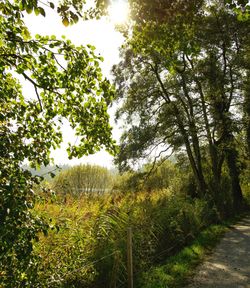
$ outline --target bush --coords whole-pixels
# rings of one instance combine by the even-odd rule
[[[126,172],[121,175],[117,176],[114,183],[113,190],[118,191],[116,190],[126,193],[129,191],[137,192],[140,191],[146,191],[148,192],[161,190],[166,189],[170,189],[173,191],[179,191],[180,187],[180,172],[173,162],[169,161],[164,161],[162,164],[160,160],[159,163],[154,164],[156,165],[150,164],[145,165],[138,171],[132,171]]]
[[[63,171],[56,176],[52,182],[52,189],[56,191],[58,194],[65,195],[69,194],[73,196],[81,196],[85,194],[90,194],[97,193],[102,194],[106,191],[111,189],[112,183],[112,176],[110,172],[105,168],[95,165],[78,165]]]

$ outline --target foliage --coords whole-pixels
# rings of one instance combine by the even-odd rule
[[[173,162],[169,161],[163,161],[159,160],[158,162],[150,164],[145,164],[142,168],[135,172],[129,171],[115,177],[113,189],[115,192],[116,190],[125,192],[129,191],[134,192],[143,190],[148,192],[152,191],[156,191],[165,189],[169,189],[171,191],[179,191],[181,185],[179,180],[180,176],[180,171]]]
[[[248,0],[225,0],[225,3],[237,14],[238,18],[238,20],[243,21],[248,20],[249,18],[250,7],[249,2]]]
[[[97,151],[104,146],[112,154],[116,148],[111,137],[111,130],[107,108],[113,97],[113,89],[108,80],[103,78],[99,64],[102,58],[95,55],[93,45],[76,47],[67,39],[58,40],[55,36],[46,37],[38,35],[33,39],[23,21],[23,11],[44,14],[43,9],[37,6],[38,1],[4,1],[0,0],[0,136],[0,165],[1,169],[0,186],[0,220],[1,224],[0,243],[1,248],[0,253],[0,286],[7,287],[35,287],[35,272],[38,261],[32,255],[33,241],[37,239],[37,231],[47,231],[48,225],[34,215],[32,211],[35,200],[33,188],[40,180],[21,168],[24,161],[29,161],[33,167],[50,164],[50,148],[57,148],[63,140],[60,126],[63,121],[68,121],[78,137],[79,143],[69,145],[68,149],[69,157],[78,157]],[[29,95],[23,95],[22,88],[18,79],[22,79],[29,83]]]
[[[219,219],[217,211],[212,209],[203,201],[186,199],[175,194],[171,194],[167,189],[163,191],[130,193],[124,194],[119,193],[88,197],[83,197],[76,202],[68,199],[67,203],[50,203],[50,201],[37,203],[36,210],[39,214],[51,219],[52,224],[57,223],[60,229],[49,232],[47,238],[40,234],[40,240],[36,245],[35,253],[43,260],[39,268],[39,282],[50,287],[123,287],[127,286],[126,251],[127,228],[132,227],[133,235],[134,271],[136,276],[150,267],[153,263],[157,263],[176,252],[184,245],[192,240],[200,230]]]
[[[80,1],[70,0],[64,0],[59,2],[55,0],[51,0],[44,3],[40,1],[36,0],[15,0],[14,3],[18,5],[18,9],[23,12],[25,12],[29,14],[34,12],[37,16],[39,15],[46,16],[46,12],[43,6],[47,6],[47,8],[54,9],[61,16],[62,20],[62,24],[65,26],[72,25],[78,22],[80,18],[85,19],[99,18],[106,13],[109,2],[108,0],[96,0],[89,2],[85,0]]]
[[[72,167],[62,172],[53,179],[51,186],[51,188],[59,194],[64,195],[80,196],[86,194],[90,194],[97,193],[101,194],[111,189],[112,181],[112,176],[108,169],[102,167],[97,165],[92,165],[86,164],[88,165],[80,165]]]
[[[221,237],[229,228],[225,225],[213,225],[201,232],[197,238],[191,245],[186,247],[175,255],[171,257],[167,260],[165,264],[153,267],[143,274],[139,280],[138,287],[152,288],[169,287],[169,288],[174,287],[182,287],[186,284],[187,280],[193,273],[194,269],[203,259],[206,253],[217,244]]]
[[[135,18],[132,28],[132,32],[128,33],[126,42],[121,51],[122,61],[113,69],[118,89],[118,99],[123,99],[123,104],[117,113],[117,118],[125,118],[126,124],[124,133],[121,139],[120,151],[116,160],[121,170],[125,170],[139,160],[155,154],[164,157],[171,151],[177,154],[185,152],[188,158],[197,187],[197,196],[201,198],[209,196],[213,198],[220,193],[222,182],[222,173],[225,164],[231,184],[229,194],[233,201],[235,210],[240,208],[242,201],[242,193],[240,185],[240,173],[239,156],[235,136],[242,129],[244,121],[242,111],[244,88],[243,84],[247,79],[247,69],[246,58],[248,46],[249,22],[239,22],[233,12],[219,1],[189,1],[188,5],[183,5],[183,1],[157,1],[157,5],[152,1],[146,1],[141,7],[136,0],[137,5],[132,6],[132,13]],[[213,183],[211,191],[207,181],[204,169],[205,164],[208,168]],[[184,7],[179,12],[179,5]]]
[[[22,165],[22,167],[25,171],[26,170],[30,171],[33,176],[39,176],[45,179],[45,180],[49,180],[53,178],[62,171],[68,169],[69,169],[70,166],[66,164],[62,165],[50,165],[52,164],[45,166],[41,165],[40,167],[33,168],[28,165]]]
[[[0,241],[1,245],[0,258],[0,270],[1,274],[0,283],[0,287],[13,287],[14,283],[18,287],[31,287],[36,281],[35,273],[37,266],[37,257],[34,256],[32,252],[32,241],[38,239],[36,234],[40,231],[46,232],[49,226],[39,218],[34,216],[30,209],[32,209],[34,204],[34,197],[32,194],[32,186],[40,181],[36,178],[31,176],[28,171],[23,171],[14,160],[11,164],[8,159],[1,159],[1,175],[0,214],[1,223],[0,228]]]
[[[243,193],[245,197],[246,201],[249,207],[250,203],[250,162],[247,157],[246,159],[245,157],[245,163],[244,161],[245,168],[242,174],[241,175],[241,182]]]

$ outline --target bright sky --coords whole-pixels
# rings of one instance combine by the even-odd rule
[[[46,17],[40,16],[36,16],[32,14],[25,16],[25,21],[30,31],[33,35],[37,34],[46,35],[56,35],[58,38],[64,35],[74,43],[78,45],[82,44],[83,45],[90,44],[96,46],[96,53],[100,53],[104,58],[102,65],[103,72],[106,77],[110,78],[110,70],[113,64],[117,63],[119,60],[119,53],[118,49],[123,41],[123,37],[119,32],[115,31],[114,24],[109,21],[104,19],[99,20],[81,21],[80,19],[78,24],[72,26],[64,27],[60,18],[54,10],[50,9],[46,11]],[[97,164],[108,168],[112,168],[112,162],[113,158],[106,151],[101,151],[95,154],[79,159],[68,160],[66,151],[67,143],[73,139],[76,139],[72,131],[69,126],[65,124],[63,127],[63,132],[65,141],[62,145],[62,148],[55,151],[54,150],[51,156],[55,159],[55,164],[67,164],[74,165],[84,163]],[[119,0],[120,4],[114,5],[111,11],[112,15],[111,16],[112,20],[116,22],[124,18],[125,7],[121,5],[121,1]],[[111,125],[114,127],[113,132],[114,139],[118,140],[120,135],[120,131],[115,125],[113,118],[115,108],[110,109],[111,121]]]

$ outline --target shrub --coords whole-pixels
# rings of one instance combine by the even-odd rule
[[[112,181],[112,176],[110,172],[105,168],[95,165],[91,165],[80,165],[72,167],[67,170],[62,171],[59,175],[56,176],[52,182],[52,189],[56,191],[59,194],[64,195],[70,194],[73,196],[80,196],[86,194],[90,194],[97,193],[101,194],[106,191],[111,189]]]

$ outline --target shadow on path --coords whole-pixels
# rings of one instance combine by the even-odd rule
[[[207,260],[197,268],[197,272],[192,281],[186,288],[213,288],[250,288],[250,216],[233,226],[231,230],[225,234],[219,245],[214,250],[213,254],[209,256]]]

